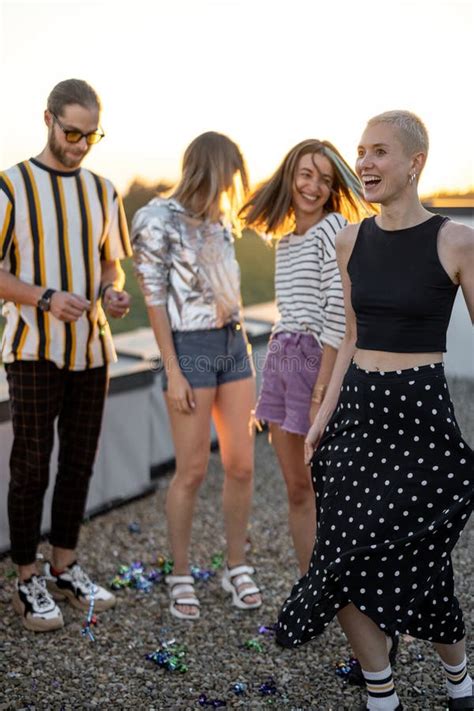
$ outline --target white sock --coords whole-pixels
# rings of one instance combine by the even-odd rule
[[[446,682],[448,694],[450,698],[459,698],[472,695],[473,691],[473,682],[467,671],[467,659],[465,656],[464,659],[460,664],[454,666],[446,664],[443,660],[442,662],[446,675]]]
[[[368,695],[367,708],[371,711],[394,711],[399,705],[399,699],[395,691],[392,672],[390,664],[387,668],[379,672],[369,672],[362,669],[362,671],[366,684]]]

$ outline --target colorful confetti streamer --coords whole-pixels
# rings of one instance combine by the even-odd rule
[[[263,646],[259,640],[255,639],[249,639],[244,643],[244,647],[251,650],[261,653],[264,651]]]
[[[243,695],[247,692],[247,687],[246,683],[238,681],[234,683],[233,683],[231,687],[231,691],[236,695]]]
[[[358,660],[352,657],[343,661],[337,662],[335,666],[335,674],[345,680],[347,680],[354,666],[358,665]]]
[[[162,642],[162,646],[153,652],[145,655],[147,660],[151,661],[160,667],[168,671],[184,673],[188,670],[188,668],[184,661],[186,651],[184,647],[175,644],[175,640],[174,639],[167,642]]]
[[[94,642],[95,638],[92,632],[91,627],[97,623],[96,616],[93,614],[95,602],[95,597],[96,589],[95,585],[92,585],[90,596],[90,600],[86,619],[83,625],[83,628],[81,632],[82,636],[88,636],[90,640]]]
[[[269,626],[261,625],[258,629],[258,633],[262,635],[273,636],[276,634],[277,625],[276,623]]]
[[[217,699],[208,699],[207,694],[201,693],[199,697],[198,702],[200,706],[208,706],[214,708],[218,708],[227,706],[227,702],[225,700]]]
[[[274,680],[271,676],[266,681],[259,686],[259,693],[263,696],[275,695],[279,692],[277,688]]]
[[[222,568],[224,564],[224,554],[221,552],[217,552],[219,553],[214,554],[211,559],[211,568],[212,570],[216,570]]]

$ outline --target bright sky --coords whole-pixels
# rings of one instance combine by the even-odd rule
[[[2,84],[0,167],[7,167],[40,151],[46,138],[42,115],[48,93],[57,82],[68,77],[86,78],[101,95],[104,106],[102,123],[107,135],[100,145],[93,148],[85,164],[112,179],[122,191],[136,175],[151,181],[177,178],[183,148],[204,130],[219,130],[238,142],[245,153],[253,182],[271,173],[291,146],[305,138],[327,138],[335,144],[352,165],[365,121],[372,115],[392,108],[405,108],[420,114],[429,128],[432,149],[420,188],[425,193],[444,188],[462,190],[474,185],[473,166],[472,54],[473,6],[470,0],[155,0],[28,1],[0,0],[0,52]]]

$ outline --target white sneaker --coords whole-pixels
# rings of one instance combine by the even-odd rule
[[[83,610],[88,610],[91,602],[92,594],[94,599],[94,610],[100,612],[114,607],[116,603],[116,597],[104,588],[92,582],[88,575],[77,562],[74,562],[58,575],[54,575],[50,563],[46,562],[44,566],[44,575],[48,589],[52,595],[56,600],[65,599],[74,607]]]
[[[14,610],[22,617],[22,622],[25,628],[32,631],[43,632],[58,629],[64,626],[62,614],[46,587],[45,579],[36,575],[32,575],[28,580],[21,582],[17,580],[16,585],[16,589],[13,595],[12,602]]]

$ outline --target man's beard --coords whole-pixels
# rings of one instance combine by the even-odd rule
[[[61,163],[65,168],[72,169],[78,168],[88,151],[86,153],[82,153],[76,158],[66,155],[66,151],[55,138],[54,132],[51,132],[48,145],[51,152],[59,163]]]

